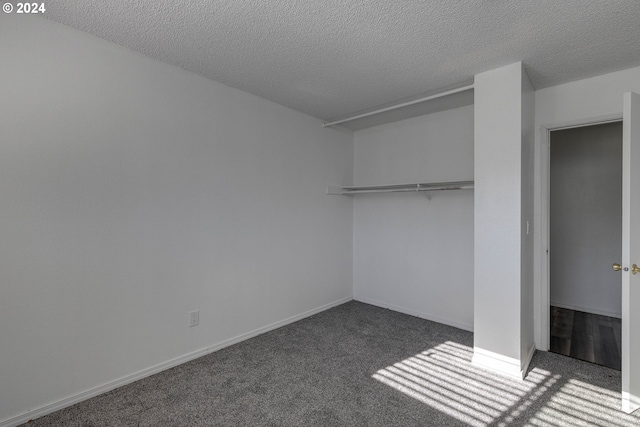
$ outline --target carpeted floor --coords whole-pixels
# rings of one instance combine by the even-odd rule
[[[361,303],[351,302],[219,351],[30,422],[27,426],[535,426],[640,426],[640,414],[628,415],[620,412],[620,372],[552,353],[537,352],[526,379],[521,381],[478,369],[470,364],[473,342],[472,333]]]

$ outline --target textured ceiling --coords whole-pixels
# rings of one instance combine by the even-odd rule
[[[522,60],[536,89],[640,65],[640,0],[587,1],[583,0],[261,0],[47,0],[46,17],[140,52],[146,55],[325,120],[334,119],[399,100],[404,100],[472,82],[474,74]]]

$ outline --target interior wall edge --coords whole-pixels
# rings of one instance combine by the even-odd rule
[[[15,427],[25,423],[32,419],[38,418],[65,408],[128,384],[183,364],[206,355],[238,343],[309,317],[353,300],[352,296],[340,299],[256,329],[206,347],[166,361],[82,392],[54,402],[0,421],[0,427]]]
[[[522,360],[521,375],[523,379],[526,377],[531,362],[535,353],[536,349],[535,343],[531,343],[526,353],[524,358]]]

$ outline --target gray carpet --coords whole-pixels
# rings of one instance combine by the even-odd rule
[[[640,426],[640,414],[628,415],[620,412],[620,372],[551,353],[537,352],[525,382],[480,370],[470,364],[473,341],[472,333],[361,303],[350,302],[340,306],[115,390],[28,423],[29,427],[42,426],[525,426]]]

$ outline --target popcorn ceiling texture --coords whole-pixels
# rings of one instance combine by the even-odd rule
[[[410,0],[398,1],[376,0],[143,0],[117,1],[93,0],[51,0],[46,3],[46,17],[206,77],[322,119],[332,119],[398,100],[403,100],[471,82],[475,74],[519,61],[523,62],[536,89],[640,65],[640,0],[586,1],[582,0],[490,1]]]

